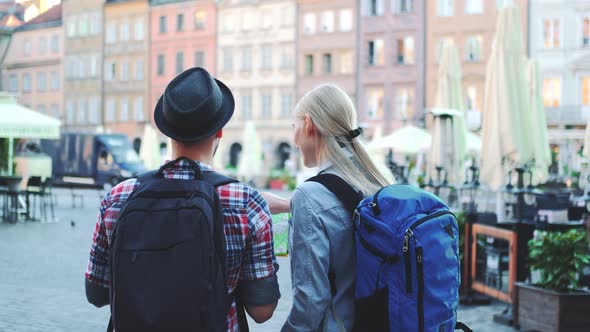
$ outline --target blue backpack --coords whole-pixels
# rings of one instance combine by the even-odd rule
[[[460,266],[458,247],[459,234],[457,221],[454,215],[438,197],[413,186],[395,185],[385,187],[366,199],[341,178],[333,174],[324,173],[307,180],[322,184],[338,197],[354,216],[356,251],[355,325],[352,331],[404,331],[437,332],[452,331],[456,328],[471,331],[463,324],[457,322],[457,309],[459,300]],[[331,284],[338,277],[329,270]]]

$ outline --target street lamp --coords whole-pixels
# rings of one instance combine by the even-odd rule
[[[479,168],[476,166],[471,166],[466,169],[465,181],[463,185],[459,188],[459,193],[463,204],[467,203],[467,208],[463,210],[469,213],[475,213],[477,210],[477,205],[476,200],[480,185],[479,180]],[[470,178],[468,174],[469,170],[472,173]]]

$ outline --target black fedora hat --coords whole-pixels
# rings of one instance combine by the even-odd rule
[[[197,142],[210,137],[226,125],[233,115],[235,103],[232,93],[226,85],[215,79],[203,68],[196,67],[187,70],[180,74],[169,83],[154,109],[154,121],[159,130],[165,135],[176,141],[185,142]]]

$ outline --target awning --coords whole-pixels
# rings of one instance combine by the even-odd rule
[[[0,94],[0,137],[5,138],[27,138],[50,139],[55,139],[59,138],[60,132],[60,121],[51,117],[42,114],[29,109],[17,103],[14,97],[6,94]]]

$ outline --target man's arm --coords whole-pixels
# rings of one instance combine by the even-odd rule
[[[110,300],[109,289],[98,285],[94,284],[85,278],[85,285],[86,295],[88,302],[94,305],[99,308],[104,306],[110,304]]]
[[[286,213],[290,212],[290,200],[268,192],[262,192],[261,195],[266,201],[269,207],[272,214]]]
[[[239,285],[238,299],[244,306],[249,315],[258,323],[262,323],[271,318],[277,305],[280,294],[276,273],[279,270],[274,251],[272,228],[272,220],[267,203],[258,192],[253,191],[248,201],[247,216],[249,221],[250,235],[247,240],[247,251],[242,262]]]

